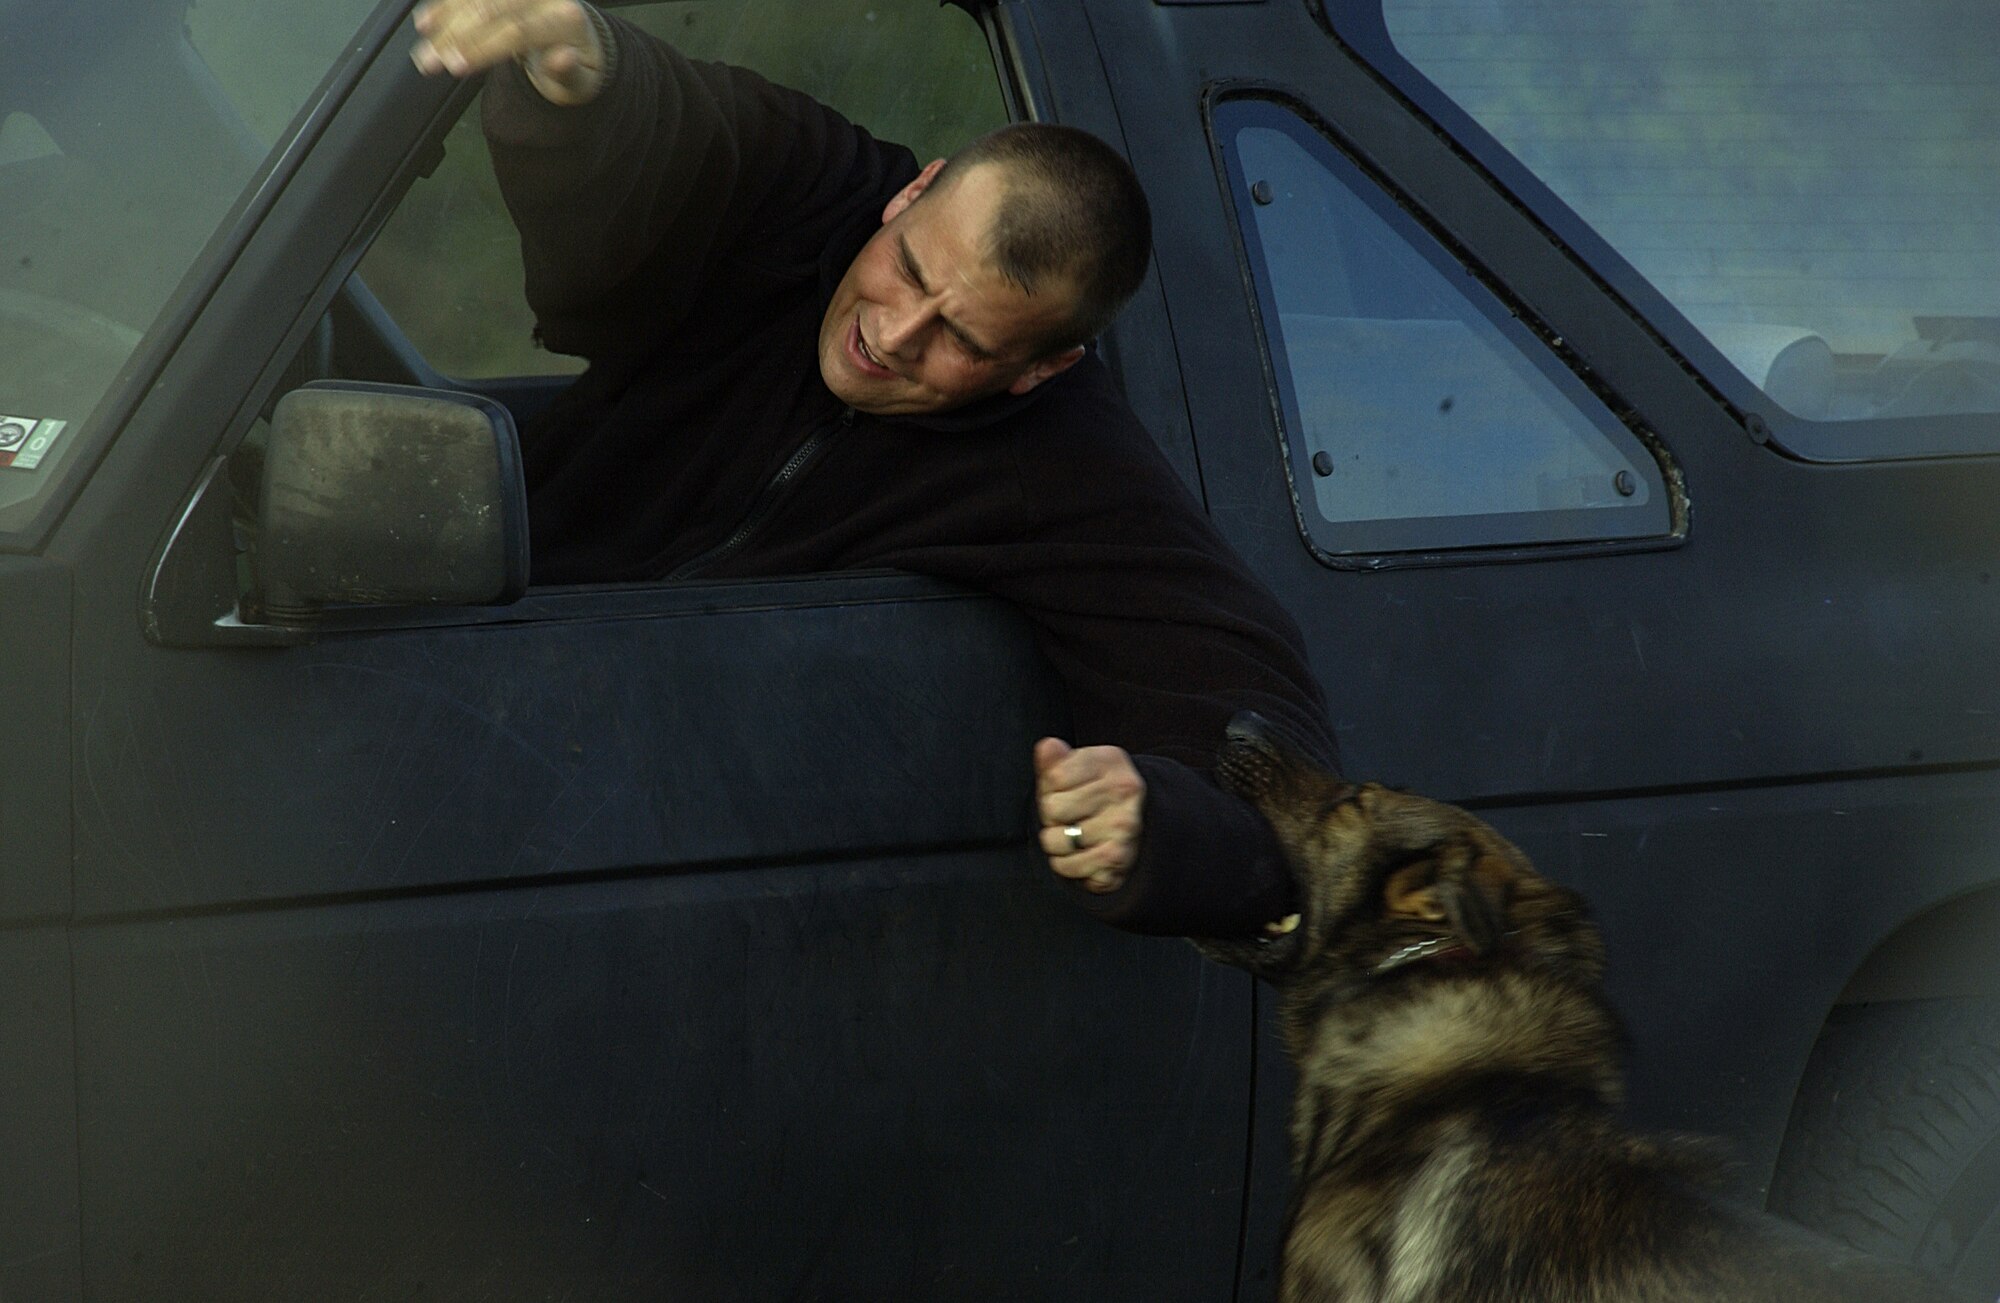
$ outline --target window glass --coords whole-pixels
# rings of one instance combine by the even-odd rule
[[[205,0],[192,10],[151,0],[68,0],[0,6],[0,60],[17,73],[0,77],[0,299],[0,534],[29,525],[77,456],[91,414],[280,136],[351,42],[376,0]]]
[[[1825,421],[2000,411],[2000,76],[1995,75],[1991,0],[1664,0],[1615,6],[1585,0],[1384,0],[1382,14],[1396,49],[1538,176],[1652,283],[1746,378],[1793,415]]]
[[[1633,538],[1669,531],[1667,494],[1652,456],[1491,294],[1309,124],[1274,102],[1239,100],[1217,105],[1215,117],[1258,290],[1266,339],[1277,376],[1303,517],[1322,551],[1345,554]]]
[[[984,32],[963,10],[925,0],[675,0],[617,6],[617,15],[669,41],[689,56],[738,64],[831,105],[878,136],[909,145],[923,159],[939,156],[1008,119]],[[360,265],[362,278],[433,367],[449,375],[473,378],[578,371],[580,360],[540,351],[531,340],[532,320],[522,296],[523,274],[517,240],[496,187],[474,108],[449,133],[445,159],[431,177],[415,185]]]

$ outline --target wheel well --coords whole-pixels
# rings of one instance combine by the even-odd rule
[[[1838,997],[1837,1004],[1854,1004],[1898,1000],[2000,996],[2000,967],[1992,959],[2000,950],[2000,886],[1991,886],[1946,901],[1905,922],[1880,943],[1861,964]]]

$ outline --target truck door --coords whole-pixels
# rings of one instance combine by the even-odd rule
[[[60,905],[0,899],[14,913],[67,909],[73,984],[82,1278],[40,1297],[242,1299],[391,1296],[760,1299],[1224,1297],[1235,1273],[1249,1099],[1250,987],[1179,944],[1113,934],[1070,908],[1033,847],[1029,745],[1064,722],[1060,699],[1019,620],[990,601],[896,574],[538,591],[504,609],[348,609],[306,637],[245,621],[237,604],[232,459],[285,388],[308,376],[372,374],[422,354],[353,269],[413,176],[429,168],[467,96],[413,72],[405,5],[346,6],[347,32],[328,46],[288,42],[285,13],[327,6],[213,3],[154,31],[199,94],[277,147],[232,173],[240,190],[96,410],[79,415],[78,458],[53,486],[45,554],[74,578],[74,896]],[[290,108],[256,99],[266,77],[322,57]],[[43,1187],[60,1192],[64,1156],[53,1146]],[[519,402],[539,385],[478,382]]]

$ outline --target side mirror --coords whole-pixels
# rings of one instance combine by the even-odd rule
[[[518,599],[526,590],[529,560],[525,487],[515,426],[505,407],[479,396],[395,385],[344,381],[316,381],[283,396],[274,409],[263,467],[255,541],[250,551],[251,591],[246,605],[261,619],[288,625],[311,624],[325,607],[340,605],[502,605]]]

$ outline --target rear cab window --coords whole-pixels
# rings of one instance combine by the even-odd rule
[[[1981,0],[1917,0],[1897,6],[1818,0],[1674,0],[1624,7],[1563,0],[1493,6],[1485,0],[1329,0],[1334,29],[1444,124],[1601,271],[1742,409],[1766,417],[1779,444],[1806,458],[1901,457],[2000,450],[2000,170],[2000,80],[1991,57],[1992,8]]]

